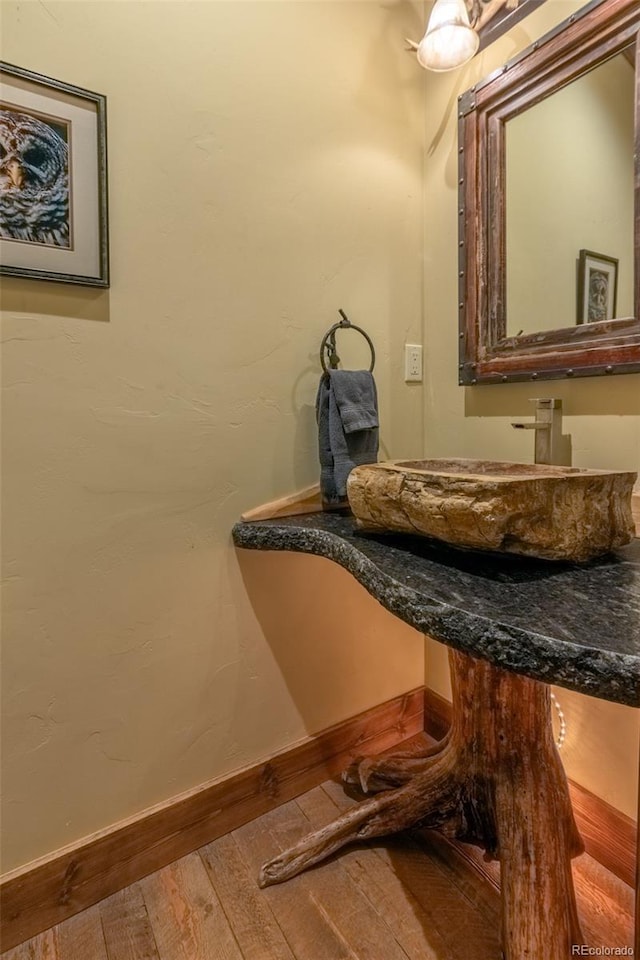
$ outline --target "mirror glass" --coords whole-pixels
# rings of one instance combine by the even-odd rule
[[[633,316],[634,276],[634,47],[630,47],[505,122],[506,337],[564,328],[574,317],[577,324]]]

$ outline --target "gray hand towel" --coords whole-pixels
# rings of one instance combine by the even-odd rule
[[[348,475],[355,465],[377,462],[379,425],[375,382],[370,371],[331,370],[320,379],[316,405],[319,439],[319,453],[321,470],[320,485],[324,500],[330,504],[338,504],[346,498],[346,483]]]

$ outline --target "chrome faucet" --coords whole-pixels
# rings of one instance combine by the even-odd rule
[[[512,423],[513,427],[519,429],[535,429],[535,440],[534,463],[539,464],[558,464],[559,450],[562,434],[562,400],[557,398],[537,398],[530,401],[536,403],[536,416],[534,422],[529,423],[517,422]]]

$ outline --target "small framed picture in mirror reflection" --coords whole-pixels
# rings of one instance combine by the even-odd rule
[[[616,314],[618,259],[584,249],[579,254],[578,268],[577,323],[581,324],[612,320]]]

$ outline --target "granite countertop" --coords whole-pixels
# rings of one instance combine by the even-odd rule
[[[485,659],[505,669],[593,696],[640,707],[640,540],[599,559],[581,565],[454,549],[425,538],[394,534],[370,534],[357,531],[351,515],[320,513],[269,520],[237,523],[232,530],[235,546],[252,549],[293,551],[323,556],[345,567],[385,608],[413,627],[454,648]]]

